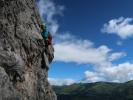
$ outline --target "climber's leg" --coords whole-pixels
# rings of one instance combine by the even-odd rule
[[[49,63],[51,63],[54,57],[54,49],[52,45],[49,45],[47,46],[45,51],[48,57]]]
[[[48,68],[49,64],[48,58],[45,52],[43,52],[42,55],[42,68],[46,68],[48,71],[49,67]]]

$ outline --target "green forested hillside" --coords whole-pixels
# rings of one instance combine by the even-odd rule
[[[133,81],[128,81],[130,82],[122,83],[112,83],[104,82],[90,83],[82,84],[82,83],[70,85],[71,86],[53,86],[53,88],[55,91],[58,97],[58,100],[133,100]]]

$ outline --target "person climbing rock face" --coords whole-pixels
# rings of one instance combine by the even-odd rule
[[[46,26],[42,25],[41,26],[41,34],[45,42],[45,48],[43,52],[42,59],[43,60],[42,63],[43,63],[42,66],[43,64],[42,68],[45,68],[50,69],[48,67],[48,63],[49,65],[52,61],[54,57],[54,49],[52,45],[52,37],[51,33],[47,30]],[[44,64],[44,62],[45,62],[45,63]]]

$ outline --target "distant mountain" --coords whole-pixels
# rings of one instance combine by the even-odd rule
[[[53,86],[53,88],[57,95],[58,99],[59,100],[133,100],[133,81],[128,81],[130,82],[122,83],[114,83],[104,82],[88,83],[82,84],[84,83],[75,84],[68,86]]]

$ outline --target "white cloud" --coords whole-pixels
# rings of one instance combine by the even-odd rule
[[[105,75],[106,81],[108,78],[108,81],[112,81],[117,80],[120,82],[124,82],[129,80],[133,78],[133,64],[132,64],[128,62],[124,62],[126,63],[122,63],[117,65],[111,66],[113,67],[106,68],[102,71],[106,76]]]
[[[42,20],[43,20],[47,21],[45,23],[48,27],[53,35],[56,33],[57,33],[58,29],[59,29],[59,25],[57,20],[54,18],[57,16],[62,15],[62,11],[64,10],[64,6],[56,5],[55,4],[52,0],[39,0],[37,3],[39,10]]]
[[[119,36],[123,39],[125,39],[129,37],[132,37],[133,35],[133,25],[132,21],[133,23],[133,18],[127,18],[121,17],[117,19],[113,19],[108,22],[109,23],[104,24],[104,26],[102,30],[103,33],[114,34],[118,35]]]
[[[109,58],[110,61],[113,61],[125,56],[126,56],[126,53],[122,52],[117,52],[119,53],[115,53],[111,54],[111,56]]]
[[[55,61],[73,62],[84,64],[93,63],[91,64],[99,63],[106,60],[106,57],[108,53],[111,50],[108,47],[104,46],[104,45],[97,48],[94,48],[91,42],[87,40],[76,40],[74,41],[65,41],[54,45],[55,51]]]
[[[126,62],[121,64],[115,65],[113,65],[109,67],[108,66],[104,67],[103,66],[99,66],[99,69],[94,71],[95,72],[87,71],[84,73],[85,75],[85,79],[81,82],[85,83],[92,82],[102,81],[115,82],[125,82],[130,80],[133,79],[133,64]]]
[[[62,79],[52,78],[48,78],[49,81],[51,85],[61,86],[64,85],[70,85],[75,83],[75,80],[71,79]]]
[[[102,75],[102,74],[95,72],[89,71],[85,71],[84,76],[85,74],[85,79],[81,82],[83,83],[87,83],[85,82],[89,83],[92,82],[105,81],[103,76]]]
[[[62,37],[63,36],[59,36],[59,37],[61,41],[54,45],[55,51],[55,61],[72,62],[74,62],[82,64],[87,64],[89,63],[94,64],[98,64],[102,62],[111,61],[118,59],[124,56],[125,56],[127,55],[123,52],[117,52],[111,53],[112,50],[106,46],[104,45],[102,45],[96,48],[95,46],[94,48],[94,43],[92,43],[92,42],[88,40],[84,40],[78,39],[77,38],[73,36],[72,35],[72,38],[70,34],[67,34]]]

